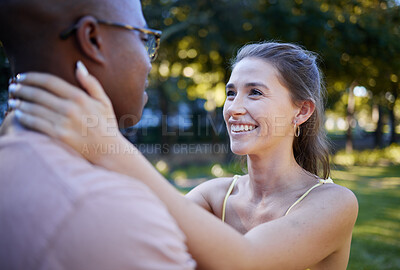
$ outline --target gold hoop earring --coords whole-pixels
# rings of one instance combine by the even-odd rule
[[[297,123],[295,123],[294,128],[295,130],[294,135],[295,137],[299,137],[300,135],[300,126],[297,125]]]

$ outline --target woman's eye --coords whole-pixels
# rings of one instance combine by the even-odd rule
[[[262,95],[262,92],[260,90],[256,89],[251,89],[250,94],[251,95]]]
[[[231,90],[228,90],[226,93],[227,97],[231,97],[235,95],[235,92]]]

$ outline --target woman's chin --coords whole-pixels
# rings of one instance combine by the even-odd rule
[[[231,151],[236,155],[242,155],[240,156],[247,155],[248,153],[248,151],[245,151],[247,150],[241,147],[231,147]]]

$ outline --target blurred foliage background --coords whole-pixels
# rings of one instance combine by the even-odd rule
[[[155,98],[149,105],[161,110],[162,115],[173,115],[183,109],[181,103],[187,104],[189,115],[209,115],[218,127],[221,123],[221,107],[224,101],[224,84],[230,75],[229,60],[243,44],[254,41],[275,40],[298,43],[319,54],[328,92],[327,115],[326,127],[334,139],[339,139],[338,135],[346,135],[346,148],[348,153],[354,149],[354,140],[362,136],[365,140],[360,147],[381,147],[396,142],[399,129],[397,120],[400,114],[398,96],[400,85],[400,12],[398,1],[359,0],[355,1],[302,1],[251,0],[215,1],[157,1],[143,0],[144,12],[150,26],[164,31],[161,50],[152,71],[153,83],[151,96]],[[166,136],[167,143],[173,143],[178,137]],[[193,122],[193,127],[197,127],[198,123]]]
[[[151,83],[147,91],[150,97],[141,121],[137,126],[124,130],[125,135],[154,163],[158,170],[185,192],[206,179],[243,173],[243,164],[230,153],[222,115],[222,108],[225,98],[225,86],[230,74],[230,60],[245,43],[269,40],[297,43],[320,55],[320,65],[325,77],[327,96],[325,127],[332,142],[333,178],[339,183],[352,189],[360,201],[360,213],[354,233],[349,269],[400,269],[400,148],[398,144],[400,129],[399,119],[400,115],[400,0],[394,0],[178,0],[142,0],[143,10],[149,26],[163,31],[160,52],[151,72]],[[0,109],[5,112],[8,80],[10,76],[9,65],[4,53],[0,49]]]
[[[163,30],[160,52],[151,72],[151,84],[148,90],[150,98],[141,122],[135,127],[125,131],[127,136],[135,142],[146,143],[159,143],[166,147],[176,143],[197,142],[226,143],[227,139],[221,112],[225,97],[225,85],[230,73],[230,60],[237,50],[246,43],[267,40],[274,40],[297,43],[320,55],[320,64],[325,76],[326,86],[328,91],[326,117],[326,127],[334,143],[334,151],[345,147],[348,153],[355,149],[377,147],[381,148],[397,141],[400,130],[398,119],[400,115],[400,104],[398,98],[400,83],[400,0],[279,0],[199,0],[195,1],[183,0],[142,0],[143,10],[150,27]],[[7,83],[10,76],[8,62],[2,50],[0,56],[0,99],[4,111]],[[160,154],[168,154],[172,151],[165,151]]]

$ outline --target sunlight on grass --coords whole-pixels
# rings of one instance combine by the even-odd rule
[[[349,167],[339,167],[332,171],[332,175],[336,183],[347,187],[355,193],[359,202],[359,214],[353,234],[353,239],[349,264],[348,269],[354,270],[363,269],[373,270],[396,269],[400,269],[400,166],[381,167],[373,166],[351,166]]]
[[[360,180],[360,176],[356,175],[353,174],[347,171],[345,171],[333,170],[332,172],[331,170],[332,179],[336,179],[340,181],[342,180],[351,181],[355,181]]]
[[[400,237],[399,226],[396,222],[392,222],[375,220],[367,224],[363,225],[359,225],[355,228],[353,233],[353,237],[357,237],[368,238],[369,240],[382,242],[387,244],[396,245],[400,245]]]
[[[390,218],[400,220],[400,205],[399,208],[395,209],[389,209],[386,211],[388,218]],[[400,234],[400,231],[399,232]]]

